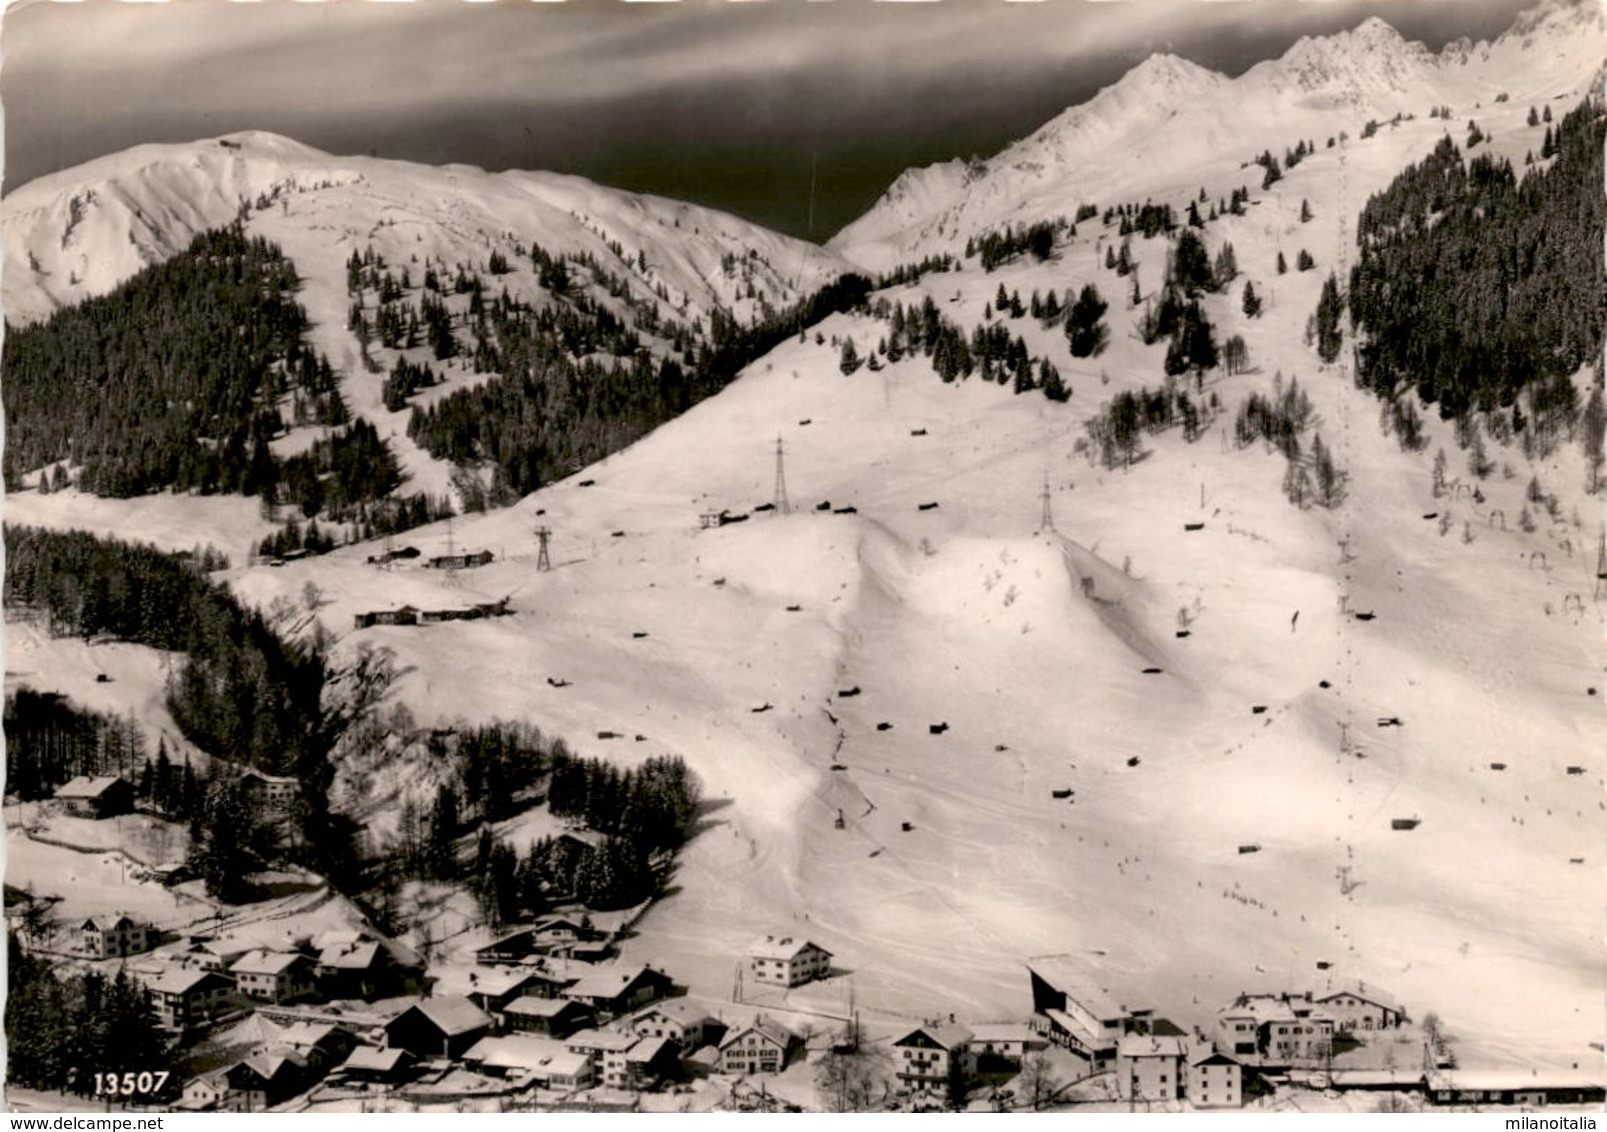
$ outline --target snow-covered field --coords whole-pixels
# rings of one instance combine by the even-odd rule
[[[1051,261],[933,275],[889,298],[931,298],[967,331],[999,289],[1064,291],[1095,279],[1111,301],[1112,348],[1100,359],[1070,360],[1061,331],[1011,321],[1034,354],[1050,354],[1076,392],[1065,406],[972,381],[946,387],[920,357],[843,376],[833,338],[851,334],[865,354],[888,330],[868,317],[837,316],[754,364],[735,385],[617,455],[508,509],[408,533],[426,556],[454,545],[497,552],[492,566],[455,573],[365,565],[366,545],[274,569],[237,564],[226,576],[238,595],[262,606],[316,583],[343,649],[365,640],[394,649],[405,672],[394,693],[422,724],[524,717],[585,753],[630,761],[676,751],[700,774],[707,800],[704,828],[683,854],[668,897],[648,913],[625,948],[712,999],[730,995],[735,967],[756,935],[801,932],[830,950],[847,976],[785,994],[777,1004],[841,1015],[848,1001],[886,1016],[1021,1017],[1029,1008],[1024,960],[1069,952],[1126,1001],[1202,1027],[1240,990],[1316,989],[1357,977],[1446,1022],[1465,1064],[1570,1065],[1601,1041],[1602,782],[1599,755],[1603,615],[1593,575],[1602,508],[1585,494],[1577,444],[1538,466],[1491,443],[1497,467],[1475,502],[1465,456],[1439,421],[1424,452],[1405,453],[1378,429],[1378,405],[1301,342],[1324,276],[1343,269],[1360,205],[1443,134],[1425,93],[1413,119],[1360,141],[1366,109],[1331,111],[1316,153],[1265,193],[1247,145],[1153,186],[1136,164],[1092,198],[1066,188],[1060,208],[1251,186],[1255,205],[1204,230],[1213,251],[1228,239],[1269,308],[1255,323],[1238,313],[1239,287],[1207,304],[1220,333],[1245,335],[1253,371],[1206,381],[1225,409],[1194,445],[1168,432],[1129,470],[1104,471],[1075,449],[1085,421],[1118,391],[1161,382],[1161,349],[1137,342],[1122,280],[1100,268],[1112,231],[1091,220]],[[1337,510],[1296,509],[1281,496],[1282,458],[1231,444],[1233,410],[1276,378],[1298,378],[1349,485]],[[18,496],[7,517],[116,531],[146,524],[175,545],[240,545],[255,511],[218,509],[204,537],[183,498],[119,503]],[[514,615],[496,620],[353,630],[353,614],[396,606],[451,607],[510,596]],[[1512,101],[1476,110],[1504,155],[1540,148],[1515,62]],[[699,514],[772,502],[780,437],[791,511],[699,530]],[[1559,518],[1526,535],[1515,521],[1531,475],[1560,496]],[[333,288],[345,251],[302,249],[287,231],[275,237]],[[83,649],[13,633],[7,668],[43,667],[33,654]],[[1162,277],[1162,241],[1133,240],[1146,291]],[[12,834],[12,876],[56,865]],[[1429,467],[1443,445],[1460,486],[1436,499]],[[554,530],[551,572],[536,570],[537,515]],[[1274,256],[1315,255],[1317,271],[1274,275]],[[1040,523],[1046,480],[1053,528]],[[1454,104],[1456,134],[1472,108]]]

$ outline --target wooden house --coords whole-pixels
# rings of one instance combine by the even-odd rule
[[[112,817],[130,812],[133,808],[134,790],[131,784],[118,776],[105,776],[93,777],[79,776],[69,781],[55,791],[54,797],[61,802],[65,811],[71,815],[96,819]]]
[[[616,1017],[662,997],[674,986],[666,974],[645,966],[627,966],[614,968],[600,968],[584,976],[564,992],[565,996],[588,1005],[601,1016]]]
[[[590,1007],[570,999],[526,995],[508,1003],[502,1012],[505,1025],[511,1031],[528,1033],[560,1039],[594,1024],[596,1016]]]
[[[405,1049],[420,1058],[459,1057],[490,1031],[492,1018],[465,996],[429,997],[402,1012],[385,1025],[386,1047]]]
[[[675,1041],[683,1051],[691,1052],[705,1045],[717,1043],[728,1028],[707,1011],[684,998],[663,1001],[637,1012],[630,1021],[630,1028],[640,1037],[664,1038]]]

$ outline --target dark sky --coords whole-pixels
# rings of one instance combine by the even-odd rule
[[[810,236],[810,181],[816,175],[813,237],[823,239],[865,210],[896,175],[909,165],[993,152],[1085,98],[1153,51],[1169,50],[1232,75],[1281,52],[1302,34],[1331,33],[1376,13],[1434,49],[1456,37],[1490,38],[1508,25],[1525,0],[1133,0],[1102,4],[1087,0],[887,2],[883,0],[682,0],[672,3],[415,0],[411,3],[174,0],[164,3],[19,1],[5,10],[0,86],[5,112],[5,187],[141,142],[184,141],[242,129],[268,129],[329,151],[506,168],[550,169],[722,208],[784,231]]]

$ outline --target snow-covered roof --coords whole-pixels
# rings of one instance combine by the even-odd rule
[[[227,981],[213,971],[179,968],[173,968],[166,971],[149,986],[154,993],[185,994],[195,989],[208,979],[216,980],[227,985]]]
[[[721,1041],[719,1047],[722,1051],[733,1045],[750,1033],[756,1033],[762,1036],[783,1050],[787,1049],[794,1040],[794,1036],[788,1029],[772,1019],[761,1016],[748,1025],[733,1027]]]
[[[1025,1022],[988,1022],[971,1024],[974,1041],[985,1043],[1043,1041]]]
[[[649,1063],[662,1054],[665,1049],[671,1044],[669,1039],[657,1037],[648,1037],[638,1040],[627,1052],[627,1061],[640,1064],[645,1064]]]
[[[553,1018],[568,1010],[589,1011],[584,1005],[573,1000],[564,998],[546,998],[535,996],[522,996],[504,1008],[507,1014],[528,1017]]]
[[[829,952],[808,940],[800,937],[767,935],[754,942],[749,949],[750,956],[756,958],[783,960],[790,960],[795,958],[807,949],[814,948],[830,956]]]
[[[964,1026],[954,1022],[924,1023],[909,1031],[891,1044],[895,1046],[910,1044],[917,1035],[924,1035],[943,1049],[950,1050],[967,1044],[973,1040],[975,1036],[971,1030]]]
[[[147,926],[140,922],[124,914],[98,915],[85,920],[82,926],[85,929],[107,932]]]
[[[514,968],[485,967],[481,966],[465,967],[444,967],[434,972],[436,977],[435,990],[441,996],[479,994],[499,996],[515,992],[531,980],[531,973]]]
[[[584,1055],[572,1053],[564,1043],[536,1035],[515,1034],[498,1037],[484,1037],[464,1054],[464,1061],[494,1068],[532,1070],[550,1066],[555,1058],[572,1059],[584,1064]]]
[[[376,942],[370,940],[336,944],[322,948],[318,961],[320,965],[334,968],[338,970],[368,970],[378,965],[384,953],[382,947]]]
[[[296,965],[307,961],[304,955],[294,952],[278,952],[263,950],[254,950],[244,955],[229,968],[231,973],[240,974],[278,975],[284,973]]]
[[[1156,1057],[1161,1058],[1180,1058],[1184,1055],[1185,1044],[1182,1038],[1171,1036],[1143,1035],[1133,1034],[1122,1037],[1117,1044],[1118,1056],[1126,1058]]]
[[[1590,1069],[1569,1069],[1532,1067],[1528,1069],[1469,1069],[1439,1070],[1427,1075],[1430,1088],[1443,1089],[1497,1091],[1537,1089],[1603,1088],[1607,1077],[1599,1064]]]
[[[394,1047],[384,1049],[368,1046],[360,1046],[354,1049],[344,1064],[346,1068],[382,1072],[393,1072],[401,1062],[412,1055],[406,1050]]]
[[[645,966],[637,965],[627,967],[595,971],[581,978],[565,992],[569,997],[582,998],[612,999],[625,992],[641,979],[651,976],[663,978],[661,974]]]
[[[1402,1012],[1402,1007],[1393,996],[1377,987],[1358,981],[1347,981],[1339,984],[1329,991],[1313,996],[1315,1002],[1323,1003],[1343,995],[1349,995],[1394,1012]]]
[[[602,1051],[622,1052],[632,1047],[639,1040],[636,1035],[621,1033],[617,1031],[589,1028],[576,1033],[563,1040],[566,1047]]]
[[[1087,967],[1068,956],[1052,956],[1032,960],[1027,966],[1030,971],[1075,1002],[1083,1009],[1102,1022],[1116,1020],[1134,1013],[1135,1008],[1122,1005],[1110,988],[1101,985]]]
[[[122,780],[117,776],[104,776],[92,777],[80,776],[72,779],[58,789],[55,794],[56,798],[85,799],[97,799],[103,796],[107,790]]]
[[[319,1045],[340,1032],[341,1028],[332,1023],[321,1023],[304,1020],[295,1022],[283,1029],[277,1040],[286,1045],[296,1048],[308,1048]]]
[[[478,1028],[488,1027],[493,1020],[470,1000],[461,996],[431,997],[418,1004],[417,1009],[422,1013],[444,1034],[450,1036],[469,1032]]]
[[[633,1021],[640,1022],[654,1016],[660,1016],[684,1026],[694,1026],[717,1021],[708,1011],[689,999],[681,998],[659,1002],[644,1008],[636,1013]]]

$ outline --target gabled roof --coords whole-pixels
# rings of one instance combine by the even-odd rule
[[[1185,1044],[1182,1038],[1174,1036],[1164,1036],[1131,1034],[1120,1039],[1117,1044],[1118,1056],[1127,1058],[1150,1057],[1181,1058],[1185,1051]]]
[[[277,975],[283,974],[298,964],[304,964],[308,961],[304,955],[294,952],[279,952],[264,950],[254,950],[244,955],[229,968],[230,972],[236,974]]]
[[[1375,986],[1370,986],[1359,981],[1348,981],[1337,984],[1332,990],[1312,996],[1316,1003],[1324,1003],[1342,995],[1349,995],[1394,1012],[1402,1012],[1401,1006],[1392,996]]]
[[[1207,1064],[1241,1064],[1238,1059],[1217,1049],[1212,1045],[1207,1043],[1195,1047],[1189,1052],[1188,1059],[1190,1066],[1196,1066]]]
[[[268,784],[278,784],[299,786],[299,779],[292,776],[282,776],[269,774],[253,768],[246,768],[239,777],[242,783],[253,780]]]
[[[116,915],[99,915],[91,917],[85,920],[82,926],[82,930],[97,930],[103,932],[107,932],[147,926],[142,921],[137,921],[125,914]]]
[[[173,968],[166,971],[149,985],[153,993],[180,994],[187,994],[199,988],[208,980],[213,980],[224,987],[232,985],[231,981],[212,971],[195,969]]]
[[[243,1067],[248,1068],[265,1081],[270,1083],[298,1072],[306,1068],[306,1060],[300,1053],[289,1049],[260,1050],[248,1057],[226,1072],[232,1074],[234,1070]]]
[[[473,966],[467,968],[459,966],[442,968],[438,971],[435,986],[436,992],[444,996],[482,994],[498,997],[515,992],[531,981],[531,973],[515,968]]]
[[[566,1047],[602,1051],[623,1052],[638,1042],[638,1037],[633,1034],[624,1034],[617,1031],[589,1028],[571,1035],[563,1040]]]
[[[320,1023],[308,1021],[297,1021],[285,1028],[278,1038],[281,1043],[298,1049],[319,1046],[332,1038],[345,1032],[342,1028],[332,1023]]]
[[[1033,1031],[1026,1022],[991,1022],[974,1024],[970,1027],[973,1033],[973,1040],[980,1042],[1037,1042],[1045,1045],[1045,1039]]]
[[[506,1014],[527,1017],[540,1017],[551,1018],[556,1017],[567,1011],[578,1011],[590,1016],[590,1009],[582,1004],[570,999],[560,998],[545,998],[533,996],[524,996],[515,1000],[504,1008]]]
[[[568,1053],[568,1046],[549,1038],[533,1035],[515,1034],[503,1036],[490,1036],[482,1038],[463,1055],[463,1060],[504,1068],[532,1068],[554,1053]]]
[[[829,956],[831,954],[808,940],[800,937],[767,935],[756,941],[749,947],[749,956],[756,958],[783,960],[790,960],[795,958],[807,949],[814,948]]]
[[[681,998],[659,1002],[641,1009],[633,1017],[633,1021],[640,1022],[654,1015],[661,1016],[684,1027],[700,1026],[706,1023],[719,1023],[706,1009],[687,999]]]
[[[765,1038],[783,1050],[789,1048],[795,1039],[794,1035],[782,1025],[771,1019],[761,1017],[746,1025],[733,1027],[720,1042],[719,1047],[722,1052],[750,1033],[756,1033]]]
[[[953,1022],[924,1024],[909,1031],[892,1043],[894,1046],[919,1045],[918,1036],[923,1036],[943,1050],[951,1050],[967,1044],[974,1039],[974,1035],[968,1028]]]
[[[457,996],[427,998],[416,1007],[443,1035],[454,1036],[490,1026],[492,1019],[466,997]],[[393,1019],[391,1025],[398,1020]]]
[[[1088,967],[1069,956],[1058,955],[1038,958],[1027,964],[1028,970],[1040,979],[1075,1002],[1084,1010],[1102,1022],[1114,1021],[1137,1012],[1135,1008],[1124,1006],[1110,988],[1102,985]]]
[[[104,796],[107,790],[123,780],[117,776],[108,776],[92,777],[80,776],[74,778],[59,788],[55,793],[55,798],[86,799],[97,799]]]
[[[380,1072],[394,1072],[404,1060],[409,1060],[413,1057],[408,1050],[393,1047],[382,1049],[368,1046],[356,1047],[344,1063],[346,1069],[353,1069]]]
[[[672,1045],[670,1039],[655,1037],[643,1038],[636,1043],[627,1051],[626,1057],[627,1063],[647,1064],[663,1054],[665,1050]]]
[[[345,971],[366,971],[382,965],[386,953],[379,943],[370,940],[336,944],[326,947],[320,952],[318,960],[319,965]]]
[[[584,976],[565,992],[568,997],[583,998],[611,999],[627,992],[643,979],[653,979],[668,982],[667,976],[650,968],[641,965],[595,971]]]

